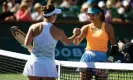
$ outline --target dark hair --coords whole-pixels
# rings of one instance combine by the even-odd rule
[[[42,5],[41,9],[44,13],[45,14],[49,13],[55,10],[55,7],[51,4],[47,4],[49,5],[43,6]]]
[[[104,10],[98,6],[95,6],[95,8],[99,9],[101,11],[102,15],[100,16],[100,20],[104,22],[105,21],[105,17]]]

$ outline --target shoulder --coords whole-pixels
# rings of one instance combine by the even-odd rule
[[[85,35],[86,35],[91,24],[92,23],[85,25],[81,28],[81,33]]]
[[[42,32],[43,28],[43,27],[42,23],[34,23],[36,24],[32,24],[29,29],[30,30],[34,33],[33,34],[34,37],[38,35]]]
[[[88,30],[92,24],[91,22],[90,24],[84,25],[81,29],[82,32],[87,33],[88,31]]]
[[[52,25],[50,31],[51,31],[51,35],[53,35],[53,37],[57,40],[63,35],[65,34],[64,31],[59,28],[54,26],[55,25]]]
[[[107,23],[105,23],[105,28],[107,32],[108,30],[108,32],[112,30],[113,30],[113,26],[111,24]]]
[[[82,29],[86,29],[90,27],[91,23],[83,26],[82,25]]]
[[[65,33],[64,32],[62,29],[58,28],[53,25],[52,26],[52,27],[54,30],[55,31],[59,34],[61,33]]]
[[[36,23],[31,25],[30,28],[31,29],[35,30],[36,29],[43,27],[43,25],[40,21],[40,23]]]
[[[113,28],[114,27],[110,24],[105,22],[105,27],[109,28]]]

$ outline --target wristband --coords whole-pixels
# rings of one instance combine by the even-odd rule
[[[114,61],[114,57],[113,56],[109,56],[108,60],[112,62]]]

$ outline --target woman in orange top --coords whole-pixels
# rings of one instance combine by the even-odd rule
[[[87,9],[89,10],[88,11],[87,14],[90,19],[92,23],[85,25],[81,28],[81,35],[76,38],[75,39],[73,43],[76,45],[78,45],[84,38],[85,37],[86,37],[87,43],[86,50],[84,54],[82,56],[80,61],[83,62],[106,62],[108,60],[107,53],[106,55],[108,48],[108,41],[110,41],[111,45],[112,46],[116,44],[115,39],[114,31],[112,25],[109,24],[104,21],[105,19],[104,12],[101,8],[97,7],[91,7]],[[81,80],[90,80],[94,74],[97,78],[102,78],[102,80],[104,80],[103,77],[108,77],[104,75],[104,76],[97,75],[96,71],[92,70],[91,71],[87,69],[88,70],[84,70],[88,72],[81,71]],[[73,32],[77,31],[76,30],[75,28]]]

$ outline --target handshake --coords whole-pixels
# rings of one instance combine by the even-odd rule
[[[77,36],[78,36],[82,33],[81,32],[80,28],[74,28],[73,30],[73,34]]]

